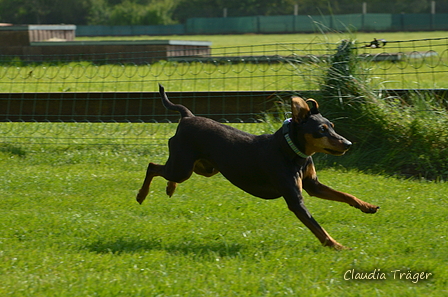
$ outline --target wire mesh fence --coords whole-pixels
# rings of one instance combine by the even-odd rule
[[[361,44],[360,55],[361,59],[365,58],[366,60],[364,67],[366,79],[369,83],[369,87],[375,89],[417,89],[421,88],[428,89],[447,88],[448,68],[448,38],[439,38],[437,39],[409,40],[405,41],[389,41],[384,45],[379,41],[379,47],[375,47],[372,42]]]
[[[121,92],[156,91],[158,82],[163,82],[170,91],[230,91],[273,90],[292,89],[294,85],[300,89],[311,89],[317,87],[301,81],[300,73],[315,76],[318,69],[314,63],[303,63],[303,60],[310,61],[321,55],[319,51],[312,49],[299,49],[304,45],[294,44],[274,45],[217,49],[212,56],[196,56],[167,58],[159,57],[157,62],[152,63],[148,62],[134,63],[133,55],[144,55],[144,53],[131,53],[129,57],[115,61],[111,59],[96,62],[84,61],[81,55],[78,61],[67,62],[53,61],[47,58],[45,63],[24,62],[14,57],[5,57],[0,73],[0,91],[7,92]]]
[[[52,60],[47,56],[44,62],[35,62],[15,56],[1,56],[0,67],[0,141],[4,143],[66,143],[70,144],[93,143],[121,143],[126,144],[141,143],[160,135],[171,134],[171,125],[162,125],[157,123],[172,122],[167,112],[157,112],[154,106],[161,105],[157,96],[147,97],[148,93],[157,91],[158,83],[162,83],[168,92],[191,93],[180,97],[180,103],[187,100],[192,111],[208,117],[212,112],[225,122],[232,118],[244,118],[239,113],[249,113],[251,119],[261,119],[278,94],[288,96],[293,92],[316,91],[320,89],[331,58],[337,43],[299,43],[271,44],[237,47],[214,48],[211,54],[179,57],[162,57],[154,60],[151,52],[151,61],[136,63],[131,54],[128,61],[121,56],[119,60],[89,61],[84,59],[82,54],[71,61]],[[394,41],[365,41],[352,44],[357,48],[359,70],[357,74],[370,89],[448,89],[448,38],[433,39]],[[64,117],[68,93],[73,100],[70,104],[72,114],[94,113],[95,119],[87,118],[79,120],[75,117]],[[272,128],[246,124],[243,128],[255,133],[266,131]],[[135,104],[140,108],[133,114],[118,120],[106,112],[117,115],[133,110]],[[265,98],[255,104],[252,97],[260,95],[256,92],[264,92]],[[236,103],[225,96],[229,91],[232,97],[241,96]],[[62,115],[55,118],[49,116],[50,109]],[[246,109],[228,108],[243,104]],[[211,111],[210,106],[219,107],[220,111]],[[141,58],[145,53],[134,53]],[[207,100],[197,100],[205,96]],[[43,104],[45,108],[37,108]]]
[[[328,59],[333,53],[338,44],[328,43],[288,43],[219,48],[213,49],[211,55],[176,57],[169,58],[161,57],[152,62],[135,63],[133,56],[144,56],[145,53],[132,53],[127,57],[108,58],[108,60],[92,62],[79,55],[72,61],[51,60],[50,56],[44,62],[34,63],[15,56],[1,56],[0,67],[0,91],[5,93],[24,92],[127,92],[156,91],[158,82],[164,83],[169,91],[253,91],[276,90],[307,90],[318,89],[323,74],[327,68]],[[448,38],[433,39],[398,41],[389,41],[384,45],[379,41],[379,46],[371,45],[371,41],[354,43],[358,49],[360,62],[363,62],[364,75],[372,77],[371,88],[445,88],[447,83],[446,77],[448,64]]]

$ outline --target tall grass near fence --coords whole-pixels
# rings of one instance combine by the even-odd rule
[[[338,119],[338,129],[356,144],[354,149],[342,162],[347,166],[351,166],[367,170],[381,171],[394,174],[403,174],[409,176],[419,176],[427,178],[448,179],[448,131],[446,127],[448,123],[448,114],[445,101],[441,101],[430,95],[417,92],[412,93],[407,101],[394,97],[381,98],[377,92],[370,88],[358,59],[357,50],[350,41],[343,41],[337,48],[336,53],[332,56],[330,66],[322,80],[321,95],[324,103],[322,111],[332,118]],[[329,164],[335,161],[333,157],[321,157]]]

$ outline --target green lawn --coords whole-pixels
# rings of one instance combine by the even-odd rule
[[[343,39],[350,37],[361,42],[370,42],[374,38],[381,39],[385,39],[389,41],[401,41],[434,38],[443,38],[448,37],[447,31],[433,31],[431,32],[359,32],[350,34],[346,33],[336,33],[286,34],[253,34],[231,35],[188,35],[166,36],[130,36],[126,37],[122,36],[118,37],[113,36],[99,37],[77,37],[76,41],[105,40],[185,40],[208,41],[212,42],[212,49],[240,46],[247,47],[256,45],[283,43],[302,43],[309,44],[324,43],[328,42],[332,43],[336,43]]]
[[[23,65],[19,67],[11,66],[0,67],[0,92],[10,93],[33,92],[133,92],[154,91],[158,90],[158,83],[163,83],[167,90],[174,91],[242,91],[285,90],[299,89],[305,90],[318,88],[318,82],[324,69],[316,65],[293,63],[254,64],[250,63],[228,64],[190,62],[186,63],[168,63],[164,60],[153,64],[139,65],[95,65],[89,62],[49,65]]]
[[[8,144],[0,144],[0,194],[2,202],[0,208],[0,296],[444,296],[448,293],[447,198],[448,184],[407,180],[329,168],[317,170],[321,181],[339,190],[349,192],[363,200],[382,206],[377,214],[369,215],[343,204],[306,197],[306,205],[319,223],[339,242],[354,249],[337,252],[321,246],[316,238],[295,217],[287,208],[283,200],[265,201],[251,196],[234,187],[220,175],[210,178],[196,176],[180,185],[172,199],[164,194],[165,180],[155,179],[149,196],[142,206],[134,200],[149,161],[163,163],[167,156],[166,135],[159,132],[157,137],[143,145],[31,145],[10,139]],[[373,273],[384,280],[352,280],[352,273]],[[99,136],[97,131],[79,131],[84,137]],[[428,279],[405,279],[419,276],[428,272]]]
[[[316,167],[323,183],[382,207],[377,214],[369,215],[343,204],[305,196],[307,206],[318,222],[340,243],[354,249],[337,252],[321,246],[318,241],[287,208],[283,199],[265,201],[251,196],[234,187],[220,175],[209,178],[195,176],[179,186],[172,199],[164,195],[165,181],[160,178],[154,180],[149,197],[141,206],[134,200],[149,161],[163,163],[167,157],[166,141],[177,125],[158,124],[21,123],[0,123],[0,296],[272,296],[446,296],[448,292],[447,197],[448,183],[407,180],[342,169]],[[206,83],[207,79],[218,84],[217,90],[232,90],[237,83],[243,89],[248,86],[253,90],[262,83],[250,85],[249,68],[232,72],[236,79],[218,80],[226,68],[207,69],[205,76],[199,79],[194,68],[187,69],[192,80],[172,77],[170,67],[155,69],[160,77],[145,79],[141,77],[149,68],[98,68],[86,64],[72,64],[69,73],[55,65],[42,65],[47,68],[4,68],[0,72],[0,92],[106,91],[151,91],[161,77],[169,90],[215,90],[215,86]],[[276,128],[268,124],[242,124],[236,126],[257,134],[271,132]],[[409,35],[394,35],[397,40],[439,37],[443,32],[426,32]],[[258,40],[263,42],[260,36],[247,35],[233,38],[231,45]],[[279,86],[293,90],[296,83],[268,74]],[[110,74],[111,78],[100,82],[92,81],[92,73]],[[384,74],[397,81],[407,79],[385,68]],[[373,37],[390,39],[388,33],[365,35],[362,40],[369,40]],[[357,280],[360,274],[384,279]],[[130,80],[113,78],[122,71],[125,77],[138,77]],[[277,35],[268,35],[273,42],[282,42]],[[295,77],[312,79],[306,71]],[[311,41],[319,37],[303,35]],[[443,75],[437,73],[443,88]],[[295,34],[280,37],[294,39]]]
[[[243,62],[236,64],[203,63],[197,62],[182,63],[161,61],[153,64],[139,65],[97,65],[87,62],[74,62],[69,64],[6,66],[0,68],[0,92],[8,93],[39,92],[150,92],[157,91],[158,83],[163,83],[167,90],[172,92],[177,91],[189,92],[194,91],[245,91],[318,90],[328,66],[326,63],[303,63],[291,59],[288,63],[247,63]],[[394,89],[407,88],[411,89],[426,88],[448,88],[448,57],[445,53],[433,63],[427,59],[416,61],[408,60],[397,63],[386,62],[368,63],[359,63],[360,67],[364,67],[361,75],[365,75],[366,81],[370,89]]]

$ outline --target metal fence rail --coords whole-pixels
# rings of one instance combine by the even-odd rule
[[[83,93],[64,92],[62,93],[18,93],[8,94],[0,93],[0,105],[3,109],[0,113],[0,122],[112,122],[140,123],[144,122],[151,123],[176,122],[179,118],[177,114],[167,111],[162,105],[159,93],[155,92],[101,92]],[[288,93],[260,92],[246,92],[169,92],[169,96],[172,101],[187,106],[198,116],[206,116],[222,122],[259,122],[263,112],[275,113],[275,101],[289,96],[293,93]]]

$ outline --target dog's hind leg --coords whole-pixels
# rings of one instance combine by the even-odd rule
[[[172,181],[168,181],[167,184],[166,190],[166,194],[170,197],[173,195],[175,190],[177,186],[177,183]]]
[[[174,172],[169,168],[172,166],[153,164],[155,163],[149,163],[148,167],[144,182],[137,195],[136,200],[141,204],[145,199],[149,192],[150,185],[153,178],[157,176],[161,176],[168,180],[166,190],[166,194],[171,197],[176,189],[177,183],[181,183],[190,177],[193,171],[193,164],[190,170],[181,172],[181,171]]]
[[[172,154],[168,159],[165,165],[160,165],[152,163],[149,163],[145,179],[141,188],[137,196],[137,201],[141,204],[145,199],[149,192],[149,188],[152,180],[155,176],[161,176],[167,180],[168,182],[166,189],[167,195],[172,196],[176,188],[177,183],[181,183],[189,178],[193,172],[194,165],[195,163],[195,159],[193,155],[184,152],[181,154]]]
[[[205,176],[206,177],[210,177],[220,172],[208,161],[203,159],[199,159],[201,160],[197,160],[194,165],[194,172],[199,175]]]
[[[204,160],[199,160],[195,162],[193,171],[197,174],[202,175],[206,177],[210,177],[218,173],[219,171],[214,168],[211,164]],[[171,197],[174,193],[177,186],[177,182],[172,181],[168,181],[166,189],[166,194]]]
[[[164,169],[164,165],[160,165],[152,163],[149,163],[146,174],[143,184],[138,193],[137,196],[136,200],[141,204],[145,199],[149,192],[150,185],[152,181],[152,179],[156,176],[162,176],[163,174]]]

